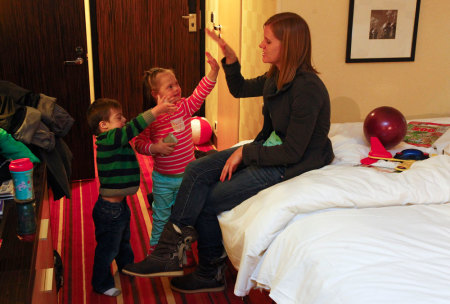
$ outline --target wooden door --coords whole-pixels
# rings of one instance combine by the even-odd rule
[[[150,0],[128,1],[105,0],[96,2],[95,13],[97,26],[96,31],[98,42],[99,76],[96,97],[105,97],[117,99],[122,103],[124,113],[129,120],[149,107],[143,101],[142,75],[144,71],[156,66],[173,69],[182,89],[182,96],[189,96],[192,92],[204,74],[204,32],[203,28],[204,20],[204,0]],[[197,27],[202,27],[195,32],[188,32],[188,20],[182,17],[190,13],[196,13],[197,19]]]
[[[44,0],[23,1],[9,0],[2,0],[0,8],[0,53],[1,57],[0,70],[0,79],[10,81],[33,92],[40,93],[57,98],[57,103],[65,109],[75,120],[73,127],[64,140],[69,146],[73,154],[72,171],[72,179],[94,178],[94,167],[92,137],[87,124],[85,116],[87,108],[90,103],[88,69],[85,53],[87,48],[84,4],[83,0],[62,1]],[[80,56],[84,59],[84,63],[80,65],[65,65],[64,61],[74,60],[79,56],[76,52],[77,47],[82,49]]]

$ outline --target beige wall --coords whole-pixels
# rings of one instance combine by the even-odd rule
[[[294,11],[301,15],[309,24],[312,34],[314,63],[320,72],[320,76],[328,88],[331,100],[333,122],[361,121],[375,107],[387,105],[397,108],[409,119],[440,116],[450,116],[450,40],[447,35],[450,31],[450,20],[447,15],[450,10],[450,1],[433,0],[421,1],[416,48],[415,62],[355,63],[345,63],[349,0],[336,0],[331,2],[327,0],[317,0],[313,1],[303,0],[279,0],[279,11]]]
[[[240,61],[242,64],[242,74],[247,78],[252,78],[261,75],[269,69],[269,65],[262,62],[262,53],[259,45],[263,38],[263,25],[266,20],[275,13],[277,4],[276,0],[265,0],[263,6],[261,0],[242,0],[242,19],[241,38],[242,36]],[[244,98],[240,100],[239,138],[239,140],[251,139],[255,137],[261,129],[263,121],[262,114],[262,97],[256,98]]]
[[[205,116],[208,120],[214,129],[214,122],[218,120],[217,116],[218,98],[218,90],[214,89],[207,97],[205,103]],[[210,15],[212,11],[218,19],[218,0],[205,0],[205,27],[212,30],[212,25],[210,21]],[[216,43],[207,37],[206,36],[205,43],[205,51],[208,51],[212,56],[218,60],[220,60],[222,54],[220,54]],[[207,74],[210,68],[208,63],[205,62],[205,74]],[[216,130],[213,131],[216,132]]]
[[[415,58],[414,62],[352,63],[345,63],[349,0],[314,0],[274,0],[261,2],[256,0],[242,0],[241,57],[243,75],[247,77],[256,76],[267,70],[268,66],[261,63],[261,56],[258,45],[262,36],[262,25],[269,15],[283,11],[293,11],[303,16],[310,26],[313,43],[313,60],[330,93],[332,112],[332,122],[362,121],[371,110],[377,107],[387,105],[397,108],[409,119],[444,116],[450,116],[450,40],[445,38],[443,34],[450,32],[450,22],[446,13],[450,11],[450,1],[435,0],[421,1]],[[241,99],[239,111],[239,140],[254,138],[262,124],[261,106],[263,101],[259,98]],[[217,114],[217,105],[220,97],[217,95],[207,100],[206,115],[209,120],[222,121]],[[207,0],[207,16],[209,16],[208,5],[218,8],[217,0]],[[206,48],[211,47],[208,39],[206,39]],[[216,48],[216,54],[221,57]]]
[[[231,96],[227,86],[223,70],[220,69],[216,86],[217,100],[210,99],[206,101],[210,104],[208,110],[213,110],[206,113],[207,120],[211,119],[207,116],[211,114],[212,123],[217,127],[213,129],[216,136],[216,147],[220,150],[228,148],[235,144],[238,140],[239,126],[239,101]],[[242,5],[241,0],[228,0],[226,1],[220,1],[216,2],[212,1],[209,4],[205,3],[206,9],[206,15],[210,16],[212,7],[214,7],[215,23],[222,26],[220,33],[227,42],[236,52],[240,57],[241,31],[241,9]],[[206,37],[205,48],[218,49],[217,44],[208,37]],[[217,59],[219,60],[223,57],[222,50],[217,50]],[[212,25],[209,18],[206,27],[211,29]],[[217,117],[215,120],[213,117]]]
[[[223,27],[222,35],[238,54],[242,67],[242,72],[245,77],[250,78],[263,74],[270,67],[261,61],[261,52],[258,46],[263,36],[263,24],[276,10],[277,0],[266,0],[262,6],[260,0],[233,0],[223,1],[221,6],[217,0],[206,0],[205,6],[207,22],[205,27],[212,28],[209,17],[212,11],[216,17],[216,23],[220,23]],[[243,139],[254,138],[262,126],[262,98],[247,98],[239,100],[234,98],[229,95],[222,70],[218,78],[217,89],[212,92],[206,102],[205,115],[212,125],[217,121],[217,129],[213,131],[218,138],[217,149],[226,148]],[[205,49],[218,59],[222,58],[222,52],[218,50],[216,43],[206,36],[205,43]],[[227,12],[232,12],[231,16]]]

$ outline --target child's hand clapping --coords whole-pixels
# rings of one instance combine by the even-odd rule
[[[167,97],[162,97],[158,96],[157,105],[152,109],[152,113],[154,117],[156,117],[161,114],[165,113],[169,113],[169,114],[173,113],[177,110],[177,106],[169,101]]]
[[[207,59],[207,63],[210,65],[211,69],[207,76],[210,80],[215,81],[216,81],[220,67],[216,59],[212,57],[212,56],[209,52],[205,52]]]

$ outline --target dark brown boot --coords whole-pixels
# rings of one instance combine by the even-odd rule
[[[225,276],[226,264],[226,256],[222,256],[222,257],[210,263],[204,263],[200,262],[197,268],[191,273],[181,277],[173,278],[171,281],[171,288],[176,291],[183,293],[215,292],[223,291],[226,286]]]
[[[133,276],[146,277],[171,276],[179,276],[183,275],[182,263],[184,254],[186,249],[190,248],[191,243],[197,239],[197,234],[194,228],[190,226],[180,228],[169,221],[165,226],[158,243],[154,251],[142,261],[137,263],[126,265],[122,270],[123,273]]]

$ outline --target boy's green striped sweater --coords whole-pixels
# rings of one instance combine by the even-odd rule
[[[145,111],[147,112],[142,113],[121,128],[117,128],[100,134],[96,137],[97,155],[96,159],[100,186],[99,193],[103,196],[126,196],[136,193],[140,185],[140,168],[134,151],[128,142],[144,130],[148,124],[156,120],[150,110]]]

